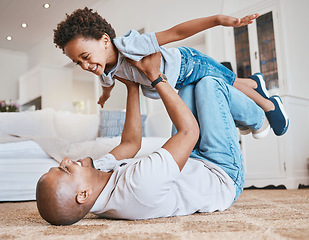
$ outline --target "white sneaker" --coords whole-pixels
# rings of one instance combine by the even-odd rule
[[[257,130],[253,130],[252,133],[252,134],[255,139],[259,139],[263,138],[267,136],[270,130],[270,125],[266,117],[265,120],[261,128]]]

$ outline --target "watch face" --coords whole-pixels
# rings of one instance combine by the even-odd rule
[[[165,74],[162,74],[162,78],[167,81],[167,78]]]

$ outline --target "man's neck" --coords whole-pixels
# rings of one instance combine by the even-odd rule
[[[91,209],[95,206],[96,202],[100,196],[108,182],[113,172],[114,171],[106,172],[102,172],[100,171],[98,180],[94,184],[93,194],[93,198],[92,203],[87,210],[87,212],[91,211]]]
[[[101,172],[100,170],[99,182],[98,180],[97,197],[98,197],[104,189],[108,182],[113,172],[114,171],[106,172]]]

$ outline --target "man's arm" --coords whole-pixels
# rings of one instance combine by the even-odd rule
[[[202,31],[219,25],[233,27],[239,27],[250,24],[260,15],[258,14],[253,14],[242,18],[237,18],[229,16],[223,15],[216,15],[208,17],[200,18],[184,22],[164,31],[156,32],[157,40],[160,46],[172,42],[182,40]]]
[[[125,84],[127,88],[127,92],[126,115],[125,121],[120,144],[109,152],[118,160],[134,157],[140,149],[141,145],[142,137],[142,123],[140,111],[139,92],[139,85],[130,81],[119,78],[116,78]]]
[[[167,83],[160,81],[155,87],[159,94],[171,119],[177,130],[177,133],[168,140],[162,147],[168,151],[173,157],[179,167],[180,170],[182,170],[190,155],[198,139],[199,133],[199,128],[197,122],[195,118],[188,107],[182,100],[171,86]],[[149,79],[152,82],[160,76],[160,53],[156,53],[142,59],[141,61],[137,62],[131,60],[127,60],[145,74]]]

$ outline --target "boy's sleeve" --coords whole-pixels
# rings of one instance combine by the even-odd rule
[[[94,160],[93,163],[95,168],[101,171],[106,172],[113,170],[113,168],[117,165],[119,165],[119,163],[112,154],[109,153],[103,156],[99,159],[98,160]]]
[[[138,61],[142,59],[142,58],[146,56],[160,51],[160,48],[158,43],[154,32],[150,33],[141,34],[135,30],[130,30],[128,33],[121,37],[116,39],[114,39],[114,43],[117,48],[124,56],[136,61]]]
[[[109,87],[114,84],[114,82],[115,80],[108,76],[107,76],[103,73],[104,74],[100,75],[99,80],[100,80],[100,84],[104,87]]]

